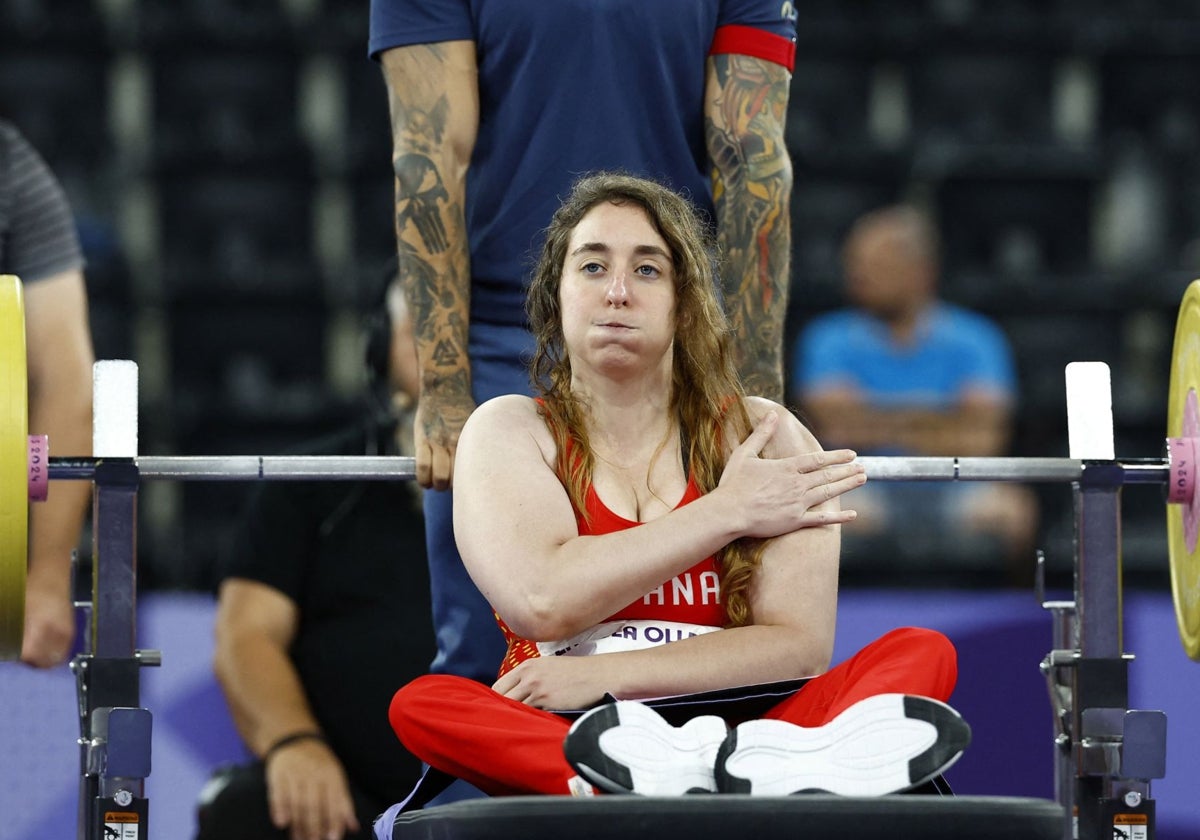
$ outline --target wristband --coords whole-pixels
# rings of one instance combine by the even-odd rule
[[[300,731],[291,733],[280,738],[270,745],[261,758],[264,765],[268,762],[271,757],[280,750],[300,741],[311,739],[326,743],[326,739],[321,732],[311,731]]]

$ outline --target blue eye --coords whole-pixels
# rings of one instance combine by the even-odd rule
[[[603,266],[595,262],[590,262],[580,267],[584,274],[596,274],[603,270]]]
[[[652,265],[641,265],[636,270],[644,276],[651,277],[657,277],[660,273],[658,268]]]

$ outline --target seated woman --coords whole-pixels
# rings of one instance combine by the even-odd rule
[[[622,175],[601,174],[583,178],[552,220],[529,293],[528,311],[538,344],[532,372],[541,397],[504,396],[475,410],[459,440],[454,478],[456,539],[471,576],[492,605],[510,645],[493,687],[448,675],[422,676],[397,692],[390,706],[390,724],[406,747],[425,762],[493,794],[622,792],[655,795],[713,791],[776,795],[815,789],[857,795],[885,794],[922,784],[956,761],[969,740],[969,728],[945,702],[956,684],[956,651],[943,635],[914,627],[891,632],[832,670],[840,527],[855,517],[837,498],[865,482],[850,450],[825,452],[806,428],[782,405],[743,394],[732,365],[727,324],[715,294],[715,263],[703,226],[686,200],[655,183]],[[639,700],[811,677],[759,719],[741,721],[703,714],[676,728]],[[556,711],[592,708],[574,721]]]

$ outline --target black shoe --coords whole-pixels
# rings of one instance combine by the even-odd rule
[[[804,728],[783,721],[766,719],[744,722],[729,734],[718,755],[715,774],[719,791],[760,795],[784,795],[807,792],[825,792],[855,796],[872,796],[899,792],[922,785],[945,771],[961,756],[970,740],[970,728],[957,712],[942,702],[922,697],[887,693],[858,702],[821,727]]]
[[[718,752],[729,731],[723,719],[715,716],[696,717],[679,728],[670,725],[653,709],[634,701],[619,701],[589,711],[575,721],[564,740],[564,754],[568,761],[584,779],[606,792],[661,796],[698,792],[715,792],[714,767]]]

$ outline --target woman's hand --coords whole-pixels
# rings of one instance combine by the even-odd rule
[[[827,451],[819,450],[782,458],[764,458],[760,455],[776,433],[780,420],[776,410],[766,413],[745,441],[732,451],[718,485],[718,491],[732,499],[743,518],[741,530],[743,536],[769,538],[792,532],[801,528],[845,523],[855,518],[855,511],[841,509],[834,499],[862,485],[866,479],[863,467],[854,461],[856,453],[846,449]]]
[[[584,709],[602,698],[610,686],[605,686],[600,665],[604,655],[587,656],[554,656],[531,659],[521,663],[501,677],[491,687],[504,696],[537,708],[549,710]]]

